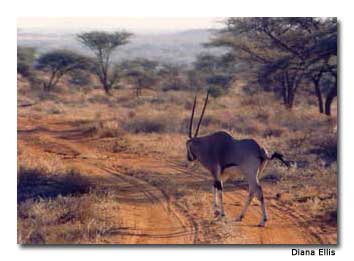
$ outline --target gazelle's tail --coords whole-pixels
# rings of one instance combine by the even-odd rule
[[[283,159],[283,155],[277,152],[274,152],[271,157],[270,160],[277,159],[279,160],[285,165],[289,168],[290,167],[290,163],[287,161]]]
[[[283,155],[281,153],[275,152],[269,157],[268,152],[263,148],[261,148],[261,159],[264,160],[271,160],[278,159],[280,161],[289,168],[290,167],[290,163],[288,161],[284,160]]]

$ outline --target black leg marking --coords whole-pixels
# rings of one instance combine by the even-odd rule
[[[222,183],[221,182],[217,180],[218,181],[214,181],[214,187],[219,190],[220,190],[224,189],[222,187]]]

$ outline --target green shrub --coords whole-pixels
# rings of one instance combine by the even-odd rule
[[[220,96],[224,94],[224,90],[220,87],[216,86],[209,86],[208,89],[210,93],[211,96],[215,98]]]
[[[21,74],[24,77],[28,77],[32,76],[33,73],[32,66],[33,63],[35,58],[35,49],[30,47],[23,47],[19,46],[18,48],[17,46],[17,73]]]
[[[69,82],[74,85],[81,86],[87,86],[90,82],[90,74],[87,72],[82,70],[78,70],[76,71],[71,73],[70,76]]]
[[[134,133],[142,133],[140,132],[147,133],[158,133],[165,132],[167,128],[167,126],[164,121],[156,117],[157,118],[135,118],[123,124],[123,127],[126,131]]]

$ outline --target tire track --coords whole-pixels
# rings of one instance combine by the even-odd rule
[[[189,222],[193,228],[194,234],[193,244],[195,244],[198,242],[199,236],[199,225],[198,223],[192,215],[190,214],[189,213],[188,209],[175,200],[173,203],[173,204],[179,211],[183,215],[189,220]],[[166,190],[165,190],[158,186],[153,184],[150,182],[142,178],[136,178],[140,180],[141,180],[160,191],[163,196],[168,203],[171,203],[170,197]]]
[[[151,183],[144,179],[126,175],[119,173],[116,169],[112,169],[106,166],[104,167],[101,166],[100,168],[108,173],[117,177],[124,181],[132,184],[133,185],[138,185],[141,189],[141,182],[143,182],[145,186],[147,185],[150,187],[154,188],[154,190],[158,190],[163,197],[165,202],[168,206],[164,205],[159,198],[152,193],[148,191],[142,192],[149,198],[154,202],[159,202],[163,207],[167,213],[172,212],[175,217],[179,222],[183,228],[186,235],[192,232],[193,236],[192,243],[196,244],[198,240],[199,228],[198,224],[190,214],[189,214],[187,209],[177,202],[172,202],[173,206],[171,208],[171,202],[170,197],[167,192],[156,185],[151,184]],[[188,221],[189,225],[186,225],[181,216]],[[96,168],[98,166],[95,164]]]
[[[309,227],[305,227],[303,223],[306,223],[306,221],[303,217],[290,213],[287,208],[276,205],[271,200],[267,200],[266,204],[268,216],[270,212],[271,217],[264,228],[260,228],[258,233],[260,244],[269,244],[269,239],[267,242],[266,239],[267,238],[271,239],[272,234],[276,234],[276,231],[284,230],[280,232],[289,231],[288,233],[289,235],[291,231],[292,236],[291,240],[297,237],[303,239],[303,242],[296,243],[307,244],[307,243],[314,244],[322,244],[321,238]],[[256,226],[258,221],[261,217],[260,204],[258,201],[256,206],[251,204],[242,223],[247,218],[249,222],[257,222],[253,224]],[[243,195],[241,191],[231,192],[225,193],[225,198],[235,201],[235,200],[240,201],[241,198],[245,198],[247,195]],[[271,231],[266,231],[267,227],[271,229]],[[287,241],[280,244],[289,244]],[[287,227],[283,228],[282,224]],[[243,201],[240,202],[243,204]],[[307,236],[305,239],[305,235]]]
[[[306,224],[306,216],[299,213],[290,208],[276,204],[273,202],[270,203],[271,207],[275,209],[280,213],[281,213],[283,216],[285,212],[293,222],[303,229],[306,234],[310,234],[317,242],[315,243],[320,244],[324,244],[324,243],[319,235],[319,231],[314,228],[310,226],[305,226],[302,224]]]
[[[195,244],[198,238],[198,226],[194,219],[188,214],[188,211],[179,205],[170,206],[169,195],[163,190],[145,180],[130,176],[121,174],[115,169],[110,168],[103,164],[100,164],[96,161],[105,157],[85,157],[81,156],[88,153],[94,155],[91,150],[85,146],[83,148],[82,143],[78,144],[72,140],[68,140],[62,135],[50,135],[48,132],[44,131],[46,140],[44,144],[43,137],[39,137],[37,131],[36,135],[27,135],[32,137],[31,145],[34,145],[40,148],[45,152],[55,154],[66,160],[84,160],[92,166],[103,171],[120,180],[138,188],[140,193],[142,193],[147,200],[152,204],[157,203],[159,204],[167,215],[173,214],[174,218],[178,221],[183,229],[183,232],[176,232],[163,235],[156,235],[144,233],[141,233],[142,236],[155,237],[161,237],[174,235],[176,237],[187,236],[193,233],[193,237],[188,242]],[[162,202],[160,198],[153,193],[148,190],[150,189],[142,189],[147,186],[158,192],[159,191],[167,205],[167,206]],[[62,151],[56,152],[54,148],[61,148]],[[36,144],[35,140],[39,140]],[[71,153],[72,150],[76,153]],[[63,151],[64,147],[66,151]]]

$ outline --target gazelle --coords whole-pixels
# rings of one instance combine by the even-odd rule
[[[242,209],[235,221],[241,221],[245,215],[246,211],[254,196],[256,196],[261,204],[262,218],[258,226],[264,226],[267,220],[267,216],[262,188],[258,178],[264,170],[268,160],[278,159],[287,166],[289,167],[289,163],[283,159],[282,155],[276,152],[270,157],[265,149],[260,146],[254,139],[248,139],[236,140],[229,134],[223,131],[216,132],[206,136],[198,137],[198,133],[205,111],[209,95],[209,91],[206,96],[203,108],[201,114],[194,136],[192,138],[192,129],[193,121],[197,99],[195,95],[189,126],[189,138],[186,143],[188,161],[192,161],[197,160],[210,172],[214,180],[212,188],[213,192],[213,208],[216,217],[220,215],[225,216],[223,204],[223,184],[228,178],[230,173],[227,169],[241,173],[246,177],[249,188],[249,192]],[[219,194],[220,204],[220,212],[218,209],[217,200]]]

